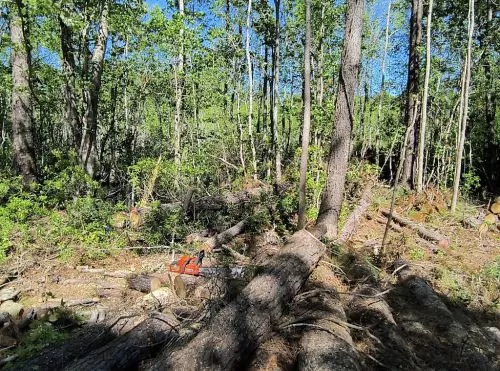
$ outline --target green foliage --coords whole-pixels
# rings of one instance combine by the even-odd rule
[[[69,225],[76,228],[87,229],[103,228],[103,226],[108,226],[114,209],[110,203],[87,196],[85,197],[80,197],[66,203],[66,212],[68,213]]]
[[[423,249],[416,247],[412,249],[409,252],[410,259],[414,261],[419,261],[424,260],[425,256],[425,252]]]
[[[499,285],[500,283],[500,257],[497,257],[493,262],[486,264],[484,268],[483,269],[483,274],[487,277],[491,279],[496,280]]]
[[[474,170],[470,170],[462,175],[463,177],[462,184],[460,188],[464,195],[470,196],[476,192],[479,189],[481,185],[481,178],[477,175],[476,174]]]
[[[154,169],[158,166],[158,175],[156,181],[155,190],[156,194],[165,194],[176,188],[175,181],[175,175],[177,171],[175,164],[171,161],[161,161],[159,165],[158,164],[158,159],[152,158],[144,158],[128,168],[129,181],[135,195],[135,200],[140,200],[143,196],[143,192],[146,190],[148,182]]]
[[[99,184],[88,176],[81,166],[78,165],[76,155],[74,151],[64,152],[57,150],[53,150],[45,170],[46,178],[40,190],[40,200],[46,207],[60,207],[65,202],[74,198],[86,196],[95,196],[100,188]]]
[[[62,342],[67,336],[67,334],[48,322],[44,321],[36,321],[31,326],[27,333],[22,337],[22,345],[14,352],[19,358],[21,360],[29,359],[37,354],[44,348],[55,345]],[[16,369],[13,367],[8,367],[5,369]]]
[[[191,229],[184,219],[183,211],[181,207],[173,209],[168,209],[162,208],[158,202],[154,202],[150,205],[151,209],[147,212],[142,229],[143,234],[147,243],[151,245],[162,244],[181,239],[192,230]]]
[[[0,204],[7,201],[9,198],[22,193],[22,182],[21,177],[13,177],[1,178],[0,176]]]

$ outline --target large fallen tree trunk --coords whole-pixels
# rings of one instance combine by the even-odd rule
[[[136,325],[138,321],[142,321],[143,318],[137,316],[129,317],[124,316],[110,320],[104,323],[90,325],[84,327],[59,346],[52,346],[42,350],[35,357],[21,363],[13,365],[13,369],[20,370],[28,370],[47,371],[62,370],[67,366],[75,359],[86,355],[93,350],[98,348],[104,345],[120,335],[129,331]]]
[[[294,234],[273,261],[261,269],[257,275],[231,303],[214,316],[210,323],[203,329],[187,344],[183,348],[171,353],[167,350],[156,360],[151,369],[156,370],[162,370],[169,369],[186,371],[203,369],[218,370],[228,370],[236,368],[241,362],[251,355],[261,342],[265,340],[280,317],[285,307],[294,297],[318,262],[325,251],[325,246],[309,232],[303,230]]]
[[[419,235],[423,238],[438,243],[438,246],[443,247],[449,247],[449,239],[445,236],[442,235],[435,231],[430,230],[426,228],[421,225],[416,223],[393,212],[392,215],[392,219],[397,223],[405,227],[407,227],[415,231]],[[389,217],[390,213],[388,210],[382,210],[382,214],[387,217]]]
[[[176,328],[179,324],[176,318],[171,314],[154,313],[153,315],[142,322],[126,334],[113,340],[104,346],[89,353],[83,358],[77,360],[65,368],[66,370],[77,371],[97,370],[101,371],[124,370],[134,369],[141,361],[152,356],[163,345],[177,337],[177,332]]]
[[[410,369],[415,370],[421,368],[410,346],[406,337],[401,332],[394,319],[391,308],[383,297],[387,292],[380,292],[377,284],[373,285],[372,283],[359,285],[351,294],[351,296],[347,303],[346,313],[350,321],[360,325],[364,328],[369,329],[370,335],[367,330],[356,333],[365,347],[364,355],[368,355],[364,360],[363,368],[366,369],[380,368],[382,361],[384,369]]]
[[[334,273],[327,268],[318,266],[318,274],[314,273],[306,287],[309,291],[302,294],[300,300],[294,304],[294,310],[299,312],[297,321],[287,326],[298,326],[303,328],[303,334],[300,341],[301,350],[298,355],[297,364],[299,370],[308,370],[312,371],[321,370],[360,370],[359,357],[352,340],[345,313],[338,294],[331,282],[335,280]]]

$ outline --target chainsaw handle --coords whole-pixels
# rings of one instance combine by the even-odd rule
[[[195,260],[194,264],[200,266],[202,265],[202,262],[205,255],[205,251],[204,250],[200,250],[195,256]]]

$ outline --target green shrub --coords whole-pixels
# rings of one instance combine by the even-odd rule
[[[51,207],[60,207],[68,200],[79,197],[90,196],[96,196],[100,188],[98,183],[89,176],[82,167],[77,164],[72,164],[72,162],[61,160],[61,163],[56,167],[56,171],[49,173],[40,190],[40,201],[44,206]],[[62,165],[68,165],[66,168]]]
[[[7,202],[9,198],[16,195],[20,195],[22,192],[22,182],[21,177],[8,177],[4,178],[0,178],[0,203]]]
[[[114,208],[110,203],[99,199],[88,196],[84,197],[78,197],[71,201],[66,202],[66,211],[68,215],[68,224],[76,228],[80,228],[83,230],[88,230],[103,229],[110,224],[110,220],[113,214]]]
[[[172,209],[165,209],[161,208],[159,202],[153,202],[151,205],[151,209],[146,214],[144,220],[144,224],[142,228],[147,244],[161,244],[181,238],[187,234],[189,230],[189,226],[184,221],[182,208]]]

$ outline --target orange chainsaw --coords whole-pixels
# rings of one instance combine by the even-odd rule
[[[185,274],[208,277],[213,276],[219,276],[233,278],[243,278],[244,274],[244,270],[242,266],[232,267],[202,267],[202,262],[205,255],[204,250],[201,250],[193,256],[185,255],[174,261],[173,260],[169,266],[169,271],[174,273]]]

